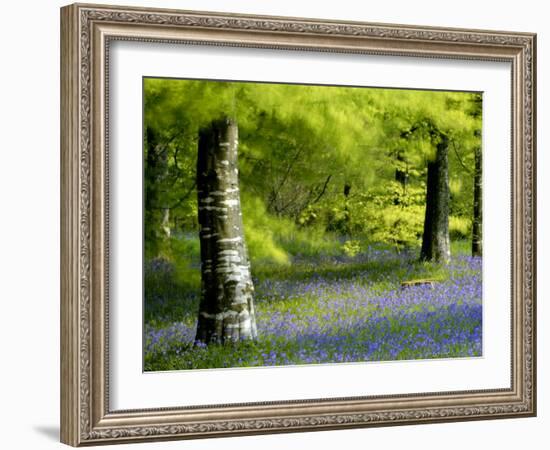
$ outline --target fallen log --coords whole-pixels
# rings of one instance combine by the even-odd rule
[[[420,279],[418,280],[410,280],[401,282],[401,289],[404,289],[415,286],[427,285],[431,287],[433,289],[435,285],[436,281],[437,280],[429,279]]]

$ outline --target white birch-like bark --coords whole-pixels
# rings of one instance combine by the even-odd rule
[[[199,132],[199,145],[197,165],[198,213],[200,230],[201,260],[201,294],[196,341],[206,343],[223,343],[256,338],[257,333],[253,301],[254,290],[250,272],[250,265],[244,237],[239,188],[237,155],[238,151],[238,128],[234,119],[224,118],[213,122]]]

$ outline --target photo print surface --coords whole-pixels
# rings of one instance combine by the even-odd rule
[[[144,116],[143,131],[144,371],[348,363],[482,356],[482,93],[442,91],[145,77],[143,81]]]

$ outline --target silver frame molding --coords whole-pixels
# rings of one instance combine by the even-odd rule
[[[536,210],[535,132],[536,34],[526,33],[442,28],[200,12],[75,4],[61,8],[61,441],[74,446],[143,441],[337,429],[359,427],[534,416],[536,412]],[[510,62],[512,69],[512,184],[512,268],[512,322],[511,387],[506,389],[331,399],[319,399],[147,410],[113,411],[109,409],[108,386],[108,217],[108,70],[109,44],[114,40],[127,40],[335,52]]]

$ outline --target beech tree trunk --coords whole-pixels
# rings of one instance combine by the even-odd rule
[[[249,260],[244,237],[239,189],[237,156],[238,146],[238,128],[234,119],[224,118],[213,122],[199,132],[197,175],[199,232],[201,252],[201,294],[196,341],[204,343],[223,343],[256,338],[257,333],[253,301],[254,290],[250,272]]]
[[[442,135],[441,140],[437,145],[436,157],[434,161],[428,163],[427,185],[426,198],[426,207],[421,255],[421,259],[431,261],[448,263],[450,259],[449,216],[449,198],[448,165],[448,140],[446,136]]]
[[[475,149],[475,161],[474,184],[473,220],[472,227],[472,256],[482,256],[482,152],[480,147]]]

